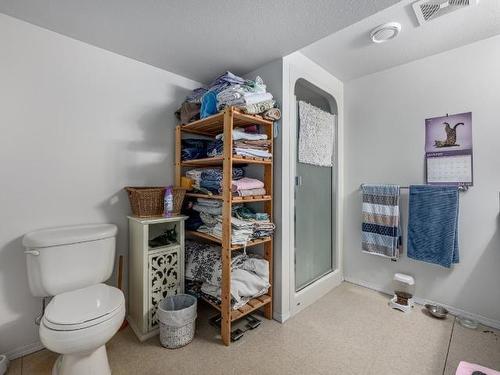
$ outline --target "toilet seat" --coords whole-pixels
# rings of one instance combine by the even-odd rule
[[[44,326],[51,330],[62,331],[71,331],[84,329],[107,321],[113,318],[115,315],[120,314],[125,302],[124,296],[121,290],[104,284],[97,284],[92,286],[60,294],[54,297],[47,307],[43,319]]]

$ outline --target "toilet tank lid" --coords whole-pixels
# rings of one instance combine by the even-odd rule
[[[25,235],[22,242],[25,248],[40,248],[84,242],[99,240],[116,236],[117,232],[117,226],[113,224],[89,224],[83,225],[69,226],[45,229],[32,232]]]

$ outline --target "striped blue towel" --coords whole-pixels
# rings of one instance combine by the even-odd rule
[[[402,236],[400,226],[400,189],[398,185],[372,185],[362,184],[362,191],[363,200],[362,209],[362,250],[368,253],[388,257],[392,259],[398,259],[402,248]]]
[[[409,204],[408,237],[407,243],[408,249],[408,256],[413,259],[437,264],[449,269],[453,263],[459,263],[458,232],[459,192],[457,186],[442,186],[421,185],[417,186],[410,186]]]

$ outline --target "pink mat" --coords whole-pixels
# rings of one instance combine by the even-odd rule
[[[459,365],[455,374],[456,375],[470,375],[475,371],[480,371],[487,375],[500,375],[500,372],[495,370],[490,369],[476,364],[470,363],[464,361],[460,361]]]

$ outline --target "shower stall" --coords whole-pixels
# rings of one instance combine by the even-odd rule
[[[342,205],[341,182],[341,131],[343,91],[342,83],[306,58],[300,56],[288,65],[288,111],[289,137],[288,154],[290,188],[288,202],[289,202],[290,250],[289,291],[290,315],[294,315],[303,308],[311,304],[337,286],[343,280],[341,256],[341,209]],[[321,166],[299,162],[299,139],[301,126],[299,112],[299,101],[305,102],[331,115],[327,125],[331,127],[333,149],[331,166]]]
[[[282,110],[282,120],[275,126],[274,161],[274,220],[277,225],[274,241],[274,318],[279,321],[285,321],[303,308],[311,304],[340,284],[343,279],[342,266],[342,159],[343,83],[298,51],[289,55],[271,62],[248,74],[247,78],[253,79],[258,75],[262,77]],[[300,125],[298,107],[298,101],[304,101],[334,116],[331,124],[334,141],[332,167],[323,167],[298,162],[298,149]]]

